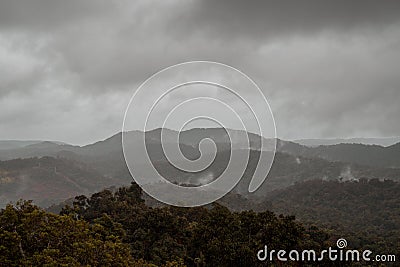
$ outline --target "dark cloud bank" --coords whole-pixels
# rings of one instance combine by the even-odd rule
[[[1,1],[0,9],[0,139],[50,139],[82,144],[102,139],[120,130],[124,111],[131,95],[137,86],[154,72],[172,64],[198,59],[224,62],[240,69],[256,80],[268,98],[276,118],[279,136],[283,138],[399,136],[400,94],[400,1],[332,1],[287,1],[53,1]]]

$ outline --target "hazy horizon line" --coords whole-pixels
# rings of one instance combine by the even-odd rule
[[[285,141],[293,141],[293,142],[297,141],[318,140],[332,141],[337,140],[341,140],[364,139],[386,139],[399,138],[400,140],[400,135],[398,136],[380,136],[382,137],[370,136],[366,137],[364,136],[342,137],[310,137],[288,138],[289,139],[279,137],[279,136],[274,137],[274,138]],[[122,133],[122,131],[119,131],[102,139],[97,140],[97,141],[79,144],[69,143],[61,140],[44,138],[42,139],[38,138],[32,139],[0,139],[0,142],[46,142],[61,143],[67,145],[80,146],[84,146],[94,144],[98,142],[104,141],[117,135]],[[182,132],[198,129],[226,129],[221,127],[195,127],[183,130]],[[161,127],[157,127],[159,128],[155,128],[145,131],[150,132],[162,129]],[[123,131],[126,132],[142,132],[144,131],[138,130]],[[177,130],[166,128],[163,129],[176,132],[178,132]],[[260,135],[252,131],[246,131],[251,134]],[[242,130],[236,129],[229,129],[231,130],[240,131]],[[268,139],[272,137],[270,137],[263,137]]]

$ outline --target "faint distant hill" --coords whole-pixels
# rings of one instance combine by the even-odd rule
[[[400,168],[400,143],[399,143],[386,147],[375,145],[351,144],[342,144],[312,147],[305,146],[292,142],[287,142],[283,141],[278,143],[278,151],[285,152],[297,156],[309,157],[313,158],[317,157],[325,159],[329,161],[338,161],[378,167]]]
[[[0,150],[5,150],[21,148],[27,146],[32,145],[43,142],[44,141],[36,140],[0,140]],[[63,142],[59,142],[55,141],[54,143],[59,144],[59,145],[64,144]]]
[[[68,198],[82,194],[89,194],[113,185],[120,185],[129,184],[131,180],[125,181],[116,177],[106,177],[84,163],[70,160],[47,157],[41,158],[18,159],[7,161],[0,161],[0,206],[3,207],[10,201],[16,201],[20,199],[31,199],[38,205],[45,207],[55,203],[58,203]]]
[[[299,139],[292,141],[294,142],[303,145],[313,147],[324,145],[350,144],[354,144],[375,145],[384,146],[384,147],[393,145],[400,142],[400,137],[388,137],[386,138],[352,138],[342,139],[338,138],[328,139]]]
[[[0,150],[0,160],[8,160],[20,158],[42,157],[45,156],[56,156],[58,152],[65,151],[74,151],[80,147],[65,144],[60,142],[40,141],[42,142],[37,142],[24,146],[12,149],[6,149]]]

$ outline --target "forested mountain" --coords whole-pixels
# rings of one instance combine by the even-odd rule
[[[337,161],[353,163],[370,166],[394,168],[400,168],[400,143],[399,143],[386,147],[375,145],[351,144],[342,144],[312,147],[307,147],[291,142],[278,142],[278,151],[289,153],[293,155],[313,158],[318,157],[331,161]]]
[[[85,146],[75,146],[50,142],[41,142],[14,149],[8,149],[0,150],[0,160],[5,160],[19,158],[23,158],[47,156],[56,156],[69,157],[91,162],[103,161],[107,159],[116,157],[121,159],[122,155],[122,134],[119,133],[104,140]],[[188,153],[193,153],[198,154],[198,145],[201,140],[205,138],[212,138],[220,150],[230,150],[230,142],[225,129],[219,128],[209,128],[205,129],[199,128],[195,128],[181,133],[167,129],[164,130],[165,134],[164,145],[168,145],[170,143],[174,143],[179,140],[181,148]],[[159,151],[161,148],[161,129],[156,129],[145,133],[138,131],[132,131],[124,133],[125,142],[134,148],[145,135],[146,141],[146,145],[149,146],[150,153],[154,150],[152,157],[156,160],[160,158]],[[248,133],[251,149],[256,150],[260,148],[261,137],[255,134]],[[265,139],[266,146],[265,149],[272,149],[274,141]],[[248,149],[247,144],[243,143],[238,147]],[[234,134],[240,131],[233,131]]]
[[[323,145],[315,147],[310,147],[293,142],[276,139],[276,151],[311,158],[322,158],[329,161],[336,161],[352,163],[377,167],[382,167],[395,168],[400,167],[400,143],[385,147],[376,145],[350,144]],[[63,144],[59,144],[52,142],[44,142],[13,149],[6,149],[0,150],[0,160],[7,160],[17,158],[23,158],[47,156],[59,156],[78,160],[90,163],[97,164],[99,168],[109,165],[109,161],[120,162],[123,164],[122,139],[122,134],[119,133],[105,140],[97,142],[93,144],[80,147]],[[197,128],[185,131],[180,134],[176,131],[165,129],[166,135],[164,146],[174,142],[179,138],[180,145],[185,155],[195,157],[199,154],[198,147],[199,141],[205,138],[212,138],[216,144],[219,151],[226,151],[230,149],[230,144],[226,130],[218,128]],[[146,133],[146,141],[151,157],[155,160],[163,160],[161,144],[161,129],[156,129]],[[145,134],[145,133],[137,131],[133,131],[125,133],[125,141],[130,145],[134,147],[137,143]],[[252,133],[248,133],[251,150],[260,150],[261,137]],[[264,139],[265,145],[264,150],[270,150],[274,147],[275,143],[274,139]],[[247,145],[244,143],[237,146],[244,149],[248,149]],[[141,155],[137,155],[140,161]],[[236,133],[240,131],[232,131]]]
[[[60,202],[78,194],[89,194],[102,189],[113,186],[127,185],[131,182],[132,178],[126,166],[123,158],[114,158],[108,162],[100,161],[96,164],[85,163],[80,161],[62,158],[42,157],[44,158],[19,159],[0,162],[0,179],[1,205],[3,206],[10,201],[15,201],[20,198],[33,199],[35,203],[43,207]],[[297,157],[287,154],[278,152],[275,156],[274,163],[266,180],[255,193],[249,194],[248,187],[257,163],[259,152],[251,151],[249,164],[239,184],[233,189],[233,193],[258,201],[267,195],[272,191],[290,186],[298,182],[309,180],[356,181],[362,179],[383,179],[400,180],[400,169],[386,168],[376,168],[338,162],[331,162],[318,158],[311,158]],[[225,169],[229,156],[227,152],[222,152],[217,154],[217,159],[209,168],[196,174],[180,171],[165,161],[158,161],[154,164],[161,174],[173,182],[180,184],[187,184],[198,185],[209,182],[217,178]]]
[[[80,162],[63,159],[59,159],[48,157],[41,158],[19,159],[0,162],[0,206],[3,207],[10,201],[17,201],[19,198],[32,200],[38,205],[45,207],[52,204],[57,203],[78,194],[88,194],[113,185],[117,185],[129,184],[131,180],[124,180],[104,176],[95,170]]]
[[[269,209],[278,213],[289,214],[293,214],[300,220],[309,224],[313,224],[330,228],[334,232],[340,232],[351,238],[351,243],[355,244],[359,247],[368,247],[375,250],[398,252],[400,251],[400,183],[389,180],[380,181],[376,179],[370,180],[361,179],[360,181],[350,181],[344,182],[316,180],[301,182],[289,187],[271,192],[259,206],[259,210]]]

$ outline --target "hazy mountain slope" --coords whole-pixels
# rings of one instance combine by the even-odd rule
[[[375,145],[351,144],[341,144],[328,146],[308,147],[291,142],[282,141],[278,143],[278,151],[285,152],[296,156],[313,157],[319,157],[331,161],[337,161],[353,163],[364,165],[380,167],[399,168],[400,166],[400,143],[388,147],[384,147]]]
[[[375,166],[400,167],[400,146],[383,147],[374,145],[348,144],[338,144],[340,145],[326,146],[320,146],[311,150],[309,156],[319,156],[324,158],[328,160],[340,161],[353,162],[366,165]]]
[[[375,145],[384,146],[384,147],[393,145],[400,142],[400,137],[387,137],[385,138],[344,138],[322,139],[301,139],[293,140],[293,142],[303,145],[307,146],[314,147],[322,145],[326,145],[349,144],[354,144]]]
[[[66,158],[81,161],[91,165],[105,175],[113,176],[121,174],[121,170],[126,169],[125,161],[122,150],[122,134],[119,133],[109,138],[83,147],[64,145],[59,145],[49,142],[45,142],[28,146],[22,148],[0,151],[0,160],[8,160],[16,158],[24,158],[48,156]],[[195,129],[183,132],[180,136],[180,148],[185,156],[189,158],[194,159],[199,156],[198,143],[204,138],[212,138],[217,144],[218,151],[230,150],[230,145],[226,137],[226,131],[223,129]],[[149,155],[153,161],[162,162],[166,161],[161,145],[161,129],[156,129],[146,133],[146,143]],[[144,132],[132,131],[124,134],[126,144],[127,143],[135,152],[135,148],[144,136]],[[164,145],[168,145],[175,142],[179,136],[178,132],[166,129],[166,137]],[[251,140],[250,142],[252,146],[259,146],[260,141],[260,137],[253,134],[249,134]],[[139,165],[144,159],[141,153],[134,154]],[[240,147],[248,147],[244,145]]]
[[[279,189],[285,188],[296,183],[314,179],[328,181],[355,181],[361,179],[383,179],[400,180],[400,169],[370,167],[340,162],[332,162],[319,158],[313,158],[297,157],[289,154],[278,152],[276,153],[274,162],[266,180],[256,192],[251,194],[248,193],[248,187],[251,180],[258,161],[259,152],[251,150],[249,163],[242,178],[232,192],[242,195],[255,201],[259,201],[273,191]],[[175,168],[167,162],[157,162],[156,167],[161,174],[170,181],[180,184],[187,185],[199,185],[210,182],[218,178],[225,169],[229,158],[229,152],[222,152],[217,154],[218,159],[206,170],[196,173],[186,173]],[[129,176],[129,172],[125,175]]]
[[[354,164],[339,162],[332,162],[319,158],[298,157],[285,153],[277,152],[275,158],[274,162],[266,180],[259,189],[255,192],[254,196],[261,197],[268,195],[271,191],[284,188],[292,185],[298,182],[309,180],[322,180],[327,181],[331,180],[336,181],[350,181],[362,179],[383,179],[400,180],[400,169],[382,168],[365,166]],[[253,155],[243,178],[236,189],[239,193],[247,194],[247,189],[255,167],[257,157]]]
[[[321,146],[312,148],[288,141],[277,140],[277,155],[271,171],[266,182],[257,193],[262,195],[266,192],[291,185],[295,182],[313,179],[344,179],[377,178],[398,179],[398,170],[385,167],[400,166],[400,144],[387,147],[345,144],[330,146]],[[66,145],[59,145],[49,142],[44,142],[17,149],[0,151],[0,158],[23,158],[37,156],[48,156],[61,157],[86,163],[103,175],[128,182],[131,178],[126,166],[121,144],[123,134],[119,133],[103,141],[82,147]],[[161,130],[157,129],[146,133],[146,139],[148,151],[158,170],[170,180],[178,183],[198,185],[212,181],[223,172],[229,160],[230,148],[227,142],[226,131],[222,129],[194,129],[183,132],[180,137],[182,153],[189,158],[194,159],[199,157],[198,142],[205,138],[212,138],[217,143],[218,153],[215,162],[207,169],[196,174],[184,172],[173,167],[166,159],[161,146]],[[258,153],[252,149],[249,165],[237,190],[242,193],[247,192],[247,188],[258,159]],[[132,131],[125,134],[125,140],[134,149],[145,133],[137,131]],[[166,145],[173,142],[178,136],[178,132],[166,130]],[[249,134],[252,145],[256,147],[260,139],[257,135]],[[144,156],[139,154],[135,155],[139,166]]]
[[[91,165],[72,160],[48,158],[0,161],[0,181],[1,201],[2,205],[11,200],[15,200],[19,198],[34,199],[37,204],[45,206],[53,203],[57,203],[74,195],[93,192],[106,187],[131,184],[132,179],[123,159],[115,159],[101,168],[94,169]],[[330,162],[322,159],[297,157],[287,154],[278,152],[271,170],[266,180],[254,194],[248,194],[248,186],[257,163],[259,151],[251,151],[249,164],[241,180],[233,192],[256,201],[260,201],[272,191],[290,186],[298,182],[314,179],[327,180],[349,180],[383,178],[396,180],[400,178],[400,169],[373,168],[338,162]],[[199,185],[210,182],[221,174],[225,168],[229,156],[227,152],[222,152],[217,154],[217,160],[207,169],[196,174],[187,173],[177,170],[165,161],[156,161],[155,166],[164,176],[174,182],[185,184]],[[107,176],[109,172],[113,172],[113,176]]]
[[[400,145],[393,145],[388,147],[384,147],[375,145],[351,144],[341,144],[325,146],[311,147],[306,146],[293,142],[276,139],[276,144],[277,151],[291,154],[295,156],[300,156],[312,158],[318,157],[331,161],[339,161],[379,167],[400,167]],[[110,161],[115,162],[122,162],[123,157],[121,144],[122,134],[119,133],[111,137],[93,144],[81,147],[68,145],[60,145],[50,142],[46,142],[30,145],[20,148],[0,151],[0,160],[7,160],[15,158],[27,158],[37,156],[58,156],[70,158],[96,164],[105,171],[108,167]],[[205,138],[210,138],[214,140],[219,151],[230,149],[230,144],[225,130],[217,128],[208,128],[206,129],[193,129],[185,131],[180,134],[176,131],[166,130],[165,146],[172,143],[179,137],[181,148],[184,154],[190,158],[198,155],[198,147],[199,141]],[[161,148],[161,129],[156,129],[146,133],[146,143],[152,159],[157,160],[165,160]],[[125,133],[125,140],[133,149],[144,136],[143,132],[135,131]],[[249,133],[250,145],[251,149],[258,150],[260,147],[261,138],[257,135]],[[270,139],[264,139],[266,145],[265,149],[270,150],[274,147],[275,141]],[[247,145],[244,143],[237,145],[241,148],[246,149]],[[137,155],[139,161],[143,159],[142,155]]]
[[[0,206],[3,206],[10,201],[15,201],[21,198],[26,199],[32,199],[37,205],[46,206],[56,203],[76,195],[92,193],[112,185],[118,185],[129,184],[130,181],[125,181],[115,178],[106,177],[84,164],[79,162],[62,159],[43,157],[44,158],[19,159],[7,161],[0,161]]]
[[[65,144],[61,144],[58,142],[53,142],[46,141],[32,144],[23,147],[12,149],[0,150],[0,160],[9,160],[19,158],[44,157],[42,156],[55,156],[61,151],[77,151],[80,147]]]
[[[0,140],[0,150],[21,148],[22,147],[29,145],[31,145],[37,143],[42,142],[43,141],[27,140]]]
[[[20,157],[23,158],[35,156],[54,156],[59,153],[68,152],[72,152],[80,156],[89,156],[95,158],[104,156],[104,154],[110,154],[121,153],[122,149],[121,142],[122,138],[122,134],[118,133],[102,141],[100,141],[82,147],[56,143],[57,142],[42,142],[22,147],[0,151],[0,160],[12,159]],[[165,143],[175,143],[178,138],[182,145],[194,148],[198,146],[199,141],[205,138],[212,138],[217,145],[226,146],[230,144],[225,130],[221,128],[196,128],[179,133],[173,130],[165,129]],[[144,133],[139,131],[131,131],[124,134],[125,140],[127,144],[135,146],[144,137]],[[146,143],[152,145],[161,143],[161,129],[156,129],[145,133]],[[250,133],[249,132],[250,146],[253,149],[259,149],[261,140],[260,136]],[[271,149],[274,142],[271,140],[264,139],[268,145],[265,149]],[[239,148],[249,148],[244,143]],[[239,133],[239,131],[232,131],[235,133]]]

